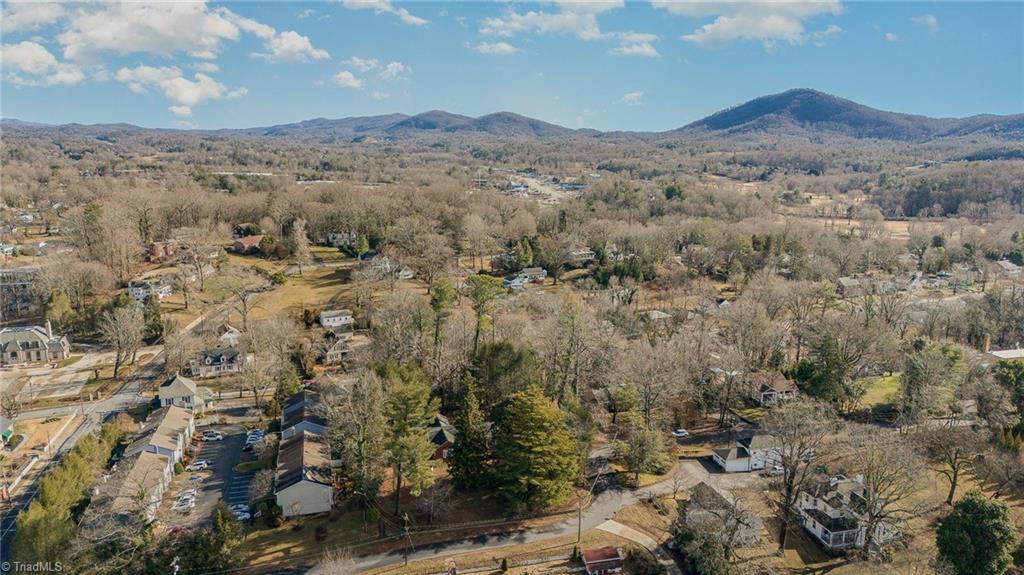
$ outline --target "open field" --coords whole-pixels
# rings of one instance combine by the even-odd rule
[[[892,374],[887,376],[881,376],[869,378],[864,396],[861,399],[861,403],[864,407],[871,408],[881,405],[891,403],[896,393],[898,393],[900,386],[900,374]]]

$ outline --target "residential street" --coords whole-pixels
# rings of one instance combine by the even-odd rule
[[[618,510],[637,503],[649,495],[661,495],[672,492],[676,476],[681,478],[680,489],[689,489],[703,481],[726,490],[752,484],[760,480],[755,473],[710,473],[698,460],[680,461],[664,481],[639,489],[627,489],[611,488],[597,494],[592,504],[582,513],[582,531],[597,528],[611,519]],[[576,534],[578,527],[578,518],[571,517],[552,525],[494,535],[482,535],[462,540],[419,547],[409,554],[409,561],[451,556],[482,550],[489,550],[541,541]],[[388,553],[357,558],[356,566],[360,570],[368,570],[404,562],[403,550],[396,550]]]

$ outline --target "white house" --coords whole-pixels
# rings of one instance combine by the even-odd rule
[[[166,455],[145,451],[138,454],[132,465],[131,469],[114,497],[111,510],[117,514],[134,515],[141,512],[147,521],[151,521],[155,518],[158,507],[173,478],[174,462]]]
[[[214,377],[226,374],[239,373],[244,365],[248,362],[249,357],[233,346],[202,351],[190,361],[189,367],[192,377],[205,378]]]
[[[238,345],[242,334],[241,334],[240,330],[229,324],[225,323],[219,326],[216,331],[218,343],[225,347],[234,347]]]
[[[320,313],[319,320],[322,326],[331,328],[338,327],[349,327],[354,325],[354,318],[351,311],[346,309],[339,310],[325,310]]]
[[[839,550],[863,547],[866,541],[867,528],[864,524],[864,518],[860,511],[867,504],[862,476],[847,478],[841,474],[831,478],[827,485],[820,486],[813,494],[807,491],[802,491],[797,499],[798,520],[822,545],[831,550]],[[882,520],[876,527],[871,551],[875,551],[901,537],[901,532]]]
[[[179,374],[171,377],[164,381],[158,389],[158,397],[161,407],[171,406],[172,405],[193,410],[194,413],[203,413],[208,406],[214,402],[214,394],[209,388],[196,385],[192,380]]]
[[[173,405],[169,405],[153,412],[146,421],[140,433],[124,452],[124,457],[130,457],[139,453],[146,452],[154,453],[168,457],[173,464],[181,461],[195,431],[195,421],[192,412],[184,408]]]
[[[735,447],[714,449],[711,455],[714,461],[727,472],[745,472],[763,469],[777,464],[779,458],[777,443],[773,436],[766,434],[756,434],[737,441]]]
[[[355,231],[337,231],[328,233],[326,243],[333,247],[348,247],[355,246],[358,240],[358,236]]]
[[[754,393],[754,398],[761,406],[770,406],[786,400],[794,398],[799,392],[798,388],[795,382],[786,378],[781,373],[774,373],[755,374],[754,383],[759,385]]]
[[[66,336],[54,336],[51,324],[48,320],[45,327],[36,326],[22,327],[9,327],[0,329],[0,365],[10,365],[59,361],[70,357],[70,344]]]
[[[326,439],[315,434],[304,431],[281,441],[279,451],[275,487],[276,502],[282,508],[284,517],[290,517],[327,512],[333,507],[333,474],[327,448]]]
[[[173,291],[171,286],[156,279],[149,279],[129,283],[127,290],[127,294],[140,303],[144,303],[151,295],[155,297],[160,301],[172,295]]]

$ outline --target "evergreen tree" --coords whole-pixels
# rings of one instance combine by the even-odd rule
[[[476,383],[468,373],[464,378],[464,390],[461,408],[455,423],[456,431],[456,441],[449,459],[449,471],[459,489],[471,489],[484,486],[488,479],[488,449],[485,423],[476,394]]]
[[[429,461],[435,450],[426,435],[426,427],[437,414],[437,402],[431,398],[431,388],[419,369],[390,367],[387,371],[399,377],[390,379],[389,396],[385,406],[385,416],[388,422],[389,434],[387,442],[388,459],[394,471],[395,485],[395,515],[400,512],[400,495],[403,482],[408,483],[411,495],[417,496],[434,482],[430,472]]]
[[[940,557],[952,565],[957,575],[1000,575],[1005,573],[1011,562],[1016,538],[1016,531],[1007,506],[1000,501],[987,499],[980,491],[973,491],[956,503],[951,514],[942,520],[937,532],[937,544]]]
[[[146,298],[143,310],[143,314],[145,326],[145,339],[151,342],[159,339],[163,334],[164,327],[162,319],[159,298],[151,294]]]
[[[667,458],[662,439],[660,433],[647,427],[641,414],[635,411],[626,413],[628,435],[625,440],[616,441],[613,446],[615,459],[629,472],[634,473],[634,480],[638,485],[640,473],[648,473],[657,472],[665,467]]]
[[[567,428],[565,415],[534,385],[528,389],[512,394],[497,411],[494,423],[494,479],[498,491],[509,507],[517,511],[547,508],[564,502],[571,494],[574,481],[579,477],[580,465],[575,443]]]
[[[64,331],[71,327],[75,319],[75,312],[71,304],[69,297],[62,291],[55,291],[50,296],[45,305],[44,319],[51,322],[53,327],[59,330]]]

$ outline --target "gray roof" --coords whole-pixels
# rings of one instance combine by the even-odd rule
[[[333,478],[325,440],[319,436],[308,432],[303,432],[281,442],[278,457],[276,491],[283,490],[302,481],[309,481],[330,486]]]
[[[35,348],[41,349],[46,347],[50,341],[57,341],[62,338],[56,337],[52,340],[48,338],[45,328],[38,326],[26,326],[24,327],[9,327],[0,329],[0,350]]]

